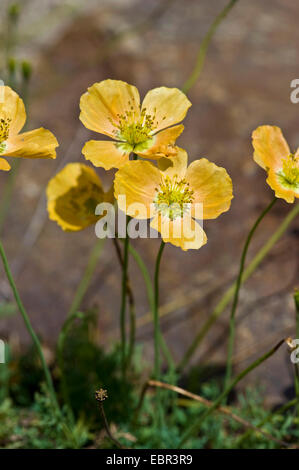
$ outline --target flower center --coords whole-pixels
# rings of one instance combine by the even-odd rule
[[[193,201],[193,193],[185,179],[179,179],[176,175],[173,179],[166,175],[162,182],[157,190],[156,196],[154,200],[154,204],[157,211],[161,213],[162,215],[167,216],[172,220],[176,219],[178,217],[183,217],[184,214],[189,212],[191,204]]]
[[[8,137],[9,133],[9,129],[11,121],[11,118],[5,118],[7,119],[1,118],[0,121],[0,153],[1,153],[5,150],[6,146],[6,143],[5,143]]]
[[[95,184],[91,182],[86,181],[84,182],[78,182],[78,186],[72,187],[69,191],[58,198],[56,202],[56,212],[65,220],[69,222],[78,221],[83,224],[87,221],[93,222],[98,219],[95,215],[95,209],[98,203],[103,200],[103,190]]]
[[[123,115],[117,114],[117,124],[113,123],[115,127],[115,137],[120,141],[118,145],[122,147],[126,151],[132,151],[136,150],[140,151],[145,150],[152,144],[152,140],[155,127],[155,115],[151,115],[147,113],[145,108],[142,109],[140,114],[137,115],[130,101],[128,104],[128,109]]]
[[[278,174],[281,184],[285,187],[295,190],[299,190],[299,157],[295,157],[295,155],[291,154],[283,160],[283,166],[282,170],[280,170]]]

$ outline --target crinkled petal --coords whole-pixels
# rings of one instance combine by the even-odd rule
[[[26,120],[26,114],[24,105],[23,100],[19,97],[17,93],[7,86],[0,86],[0,119],[7,121],[8,119],[9,127],[9,135],[14,135],[20,132],[24,125]]]
[[[205,233],[200,225],[190,215],[186,215],[182,218],[179,217],[171,221],[167,216],[162,216],[158,213],[151,222],[151,227],[160,232],[164,242],[168,242],[180,248],[185,251],[189,249],[198,249],[207,243],[207,238]]]
[[[56,147],[59,145],[56,138],[50,131],[43,128],[38,129],[13,136],[8,139],[6,148],[3,153],[3,155],[11,157],[29,158],[36,159],[34,158],[55,159],[56,157]]]
[[[66,231],[78,231],[96,223],[99,217],[95,215],[95,209],[98,204],[104,202],[106,198],[101,181],[99,177],[92,168],[80,163],[70,163],[64,167],[61,171],[50,180],[47,187],[47,206],[50,220],[56,221],[61,228]]]
[[[134,116],[137,120],[140,115],[140,100],[139,93],[136,87],[119,80],[114,80],[108,79],[93,85],[81,96],[80,105],[81,112],[80,119],[85,127],[93,131],[107,135],[114,138],[119,120],[119,116],[130,113],[130,121]]]
[[[161,173],[154,165],[149,162],[143,161],[130,161],[125,165],[116,173],[114,183],[115,197],[118,201],[119,208],[128,215],[140,219],[145,219],[150,218],[153,210],[153,201],[155,197],[156,189],[161,182],[162,178]]]
[[[252,142],[254,149],[254,161],[264,169],[268,169],[272,168],[276,171],[282,167],[282,160],[290,154],[290,150],[280,128],[276,126],[265,125],[257,128],[252,134]]]
[[[183,149],[176,147],[177,153],[174,157],[163,157],[159,159],[157,163],[159,169],[163,172],[164,176],[174,177],[176,176],[179,178],[183,179],[186,173],[188,161],[188,157],[187,152]]]
[[[1,158],[0,159],[0,170],[4,171],[8,171],[12,168],[11,167],[7,161],[5,159]]]
[[[183,131],[185,127],[182,125],[179,125],[163,130],[155,135],[152,140],[152,144],[149,148],[145,150],[140,152],[137,150],[136,152],[137,154],[146,158],[156,160],[164,157],[168,158],[176,155],[177,153],[177,149],[174,144],[175,144],[176,140]]]
[[[204,158],[193,162],[192,162],[188,168],[186,174],[186,180],[189,184],[192,191],[193,189],[193,197],[192,214],[196,217],[198,213],[194,204],[203,204],[202,211],[204,219],[212,219],[216,218],[222,213],[229,210],[233,196],[233,189],[231,179],[224,168],[218,166]]]
[[[178,123],[184,119],[188,110],[191,105],[191,103],[183,92],[176,88],[159,87],[149,91],[144,98],[141,108],[146,110],[146,114],[152,116],[154,123],[154,130],[157,131],[161,130]]]
[[[82,150],[82,152],[86,160],[88,160],[92,162],[94,166],[104,168],[105,170],[109,170],[113,168],[121,168],[124,164],[128,162],[129,154],[125,152],[122,148],[121,144],[111,141],[99,141],[91,140],[86,143]]]

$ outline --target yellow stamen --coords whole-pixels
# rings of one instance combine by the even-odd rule
[[[157,193],[154,202],[156,208],[162,215],[166,215],[172,220],[178,217],[183,217],[184,213],[186,213],[190,210],[190,206],[193,200],[193,192],[184,178],[179,180],[177,176],[173,178],[166,176],[160,185],[157,189]]]
[[[117,114],[117,121],[115,122],[111,121],[115,127],[115,138],[120,141],[120,146],[125,147],[124,150],[129,151],[139,150],[139,151],[147,149],[151,144],[154,131],[158,124],[155,120],[155,115],[148,114],[144,107],[138,115],[138,117],[131,103],[129,101],[128,108],[123,115]]]
[[[5,148],[5,141],[7,140],[9,133],[9,129],[11,121],[11,118],[5,118],[7,119],[1,118],[0,121],[0,152],[3,152]]]
[[[288,157],[283,160],[283,168],[278,174],[281,184],[284,186],[294,190],[299,190],[299,158],[292,154],[291,153]]]

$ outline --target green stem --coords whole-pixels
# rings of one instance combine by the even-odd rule
[[[4,185],[2,198],[0,206],[0,233],[2,233],[3,228],[5,219],[9,210],[15,182],[19,167],[21,163],[21,159],[17,159],[12,163],[12,168]]]
[[[70,308],[67,316],[70,317],[77,312],[81,305],[83,299],[86,293],[95,270],[99,258],[102,252],[105,241],[105,239],[98,239],[90,254],[87,265],[82,278],[78,286]]]
[[[0,235],[3,229],[4,223],[10,207],[14,188],[15,184],[16,178],[18,174],[21,162],[21,158],[17,158],[17,159],[13,161],[11,170],[6,181],[4,185],[2,198],[0,206]],[[27,117],[28,122],[29,109],[28,111],[28,102],[30,78],[26,79],[28,80],[23,79],[23,84],[22,97],[25,105]]]
[[[142,275],[144,279],[147,292],[148,299],[151,311],[154,312],[155,306],[155,296],[150,275],[148,270],[144,262],[139,254],[131,244],[129,244],[129,250],[138,266]],[[161,332],[160,333],[160,345],[165,358],[168,364],[170,370],[174,372],[175,370],[175,364],[171,354]]]
[[[160,265],[163,252],[165,245],[165,243],[162,239],[156,262],[154,282],[155,296],[155,301],[153,315],[154,313],[154,358],[155,356],[154,363],[154,378],[159,381],[160,375],[160,336],[159,311],[159,279]]]
[[[129,251],[129,244],[128,225],[131,219],[131,216],[126,216],[126,231],[124,243],[124,251],[122,263],[122,291],[121,298],[120,321],[121,343],[121,355],[122,373],[124,379],[126,372],[127,365],[126,362],[126,303],[128,291],[128,273]],[[138,159],[138,155],[133,152],[132,157],[133,161]],[[132,322],[131,325],[131,339],[134,333],[136,332],[132,333]],[[135,323],[135,317],[134,320]],[[135,324],[134,327],[135,330]]]
[[[297,416],[299,417],[299,370],[298,363],[295,363],[294,366],[294,374],[295,392],[297,404],[296,405]]]
[[[204,37],[201,43],[194,69],[182,88],[183,93],[188,93],[193,86],[196,82],[202,70],[207,52],[207,50],[212,38],[216,31],[218,26],[224,19],[233,7],[238,0],[231,0],[228,4],[220,13],[215,19],[209,29],[207,33]]]
[[[7,69],[9,69],[9,62],[14,54],[15,47],[17,42],[17,31],[19,15],[19,9],[18,5],[13,5],[8,7],[7,14],[6,23],[7,27],[4,41],[5,43],[5,60]],[[9,70],[7,70],[8,84],[9,86],[13,87],[14,83],[10,79],[10,75]]]
[[[221,403],[227,396],[231,391],[243,378],[260,365],[275,353],[281,346],[285,342],[284,338],[273,348],[265,354],[249,365],[246,369],[236,376],[224,391],[220,395],[209,409],[204,412],[199,420],[192,424],[189,429],[185,432],[180,443],[179,448],[193,435],[195,435],[199,430],[203,422]]]
[[[220,316],[235,294],[236,283],[233,283],[225,292],[216,306],[209,319],[205,322],[185,354],[181,362],[178,367],[180,371],[186,367],[196,350],[207,333],[212,326]],[[261,263],[275,244],[282,236],[286,231],[291,223],[299,213],[299,204],[296,204],[294,208],[289,212],[279,227],[260,250],[248,266],[244,271],[241,282],[243,284],[248,279]]]
[[[60,413],[60,411],[55,392],[53,384],[51,375],[44,356],[40,342],[31,324],[30,320],[21,300],[15,283],[11,272],[9,267],[7,258],[1,240],[0,242],[0,254],[8,281],[10,285],[20,312],[22,316],[27,329],[37,350],[41,363],[44,373],[48,389],[52,402],[54,408]]]
[[[129,303],[130,325],[129,343],[128,354],[126,362],[126,368],[130,368],[131,363],[134,352],[135,347],[136,325],[136,313],[134,295],[131,287],[131,283],[127,272],[127,295]],[[124,267],[124,263],[121,251],[117,237],[112,239],[114,245],[119,263],[122,271],[123,271]]]
[[[130,216],[126,216],[126,234],[124,242],[123,268],[122,277],[122,290],[121,299],[120,320],[121,342],[121,357],[122,371],[123,377],[125,377],[126,371],[126,309],[127,287],[128,278],[127,273],[128,269],[129,249],[129,238],[127,230],[128,224],[130,220]]]
[[[148,17],[144,18],[142,21],[135,24],[123,30],[116,34],[106,42],[101,50],[100,59],[105,59],[111,52],[120,41],[135,34],[143,32],[151,26],[157,19],[160,20],[163,15],[168,11],[168,7],[176,0],[162,0],[158,6],[150,13]]]
[[[232,371],[232,360],[234,348],[235,336],[235,315],[238,304],[239,297],[239,293],[241,285],[242,277],[245,265],[245,262],[248,251],[249,246],[255,232],[261,222],[266,215],[271,209],[274,205],[277,200],[276,196],[257,219],[250,231],[246,240],[243,250],[240,263],[239,271],[236,283],[234,298],[231,311],[229,329],[229,341],[228,346],[227,365],[225,381],[225,388],[227,387],[231,379]]]
[[[154,330],[154,377],[156,380],[160,380],[160,370],[161,366],[160,355],[160,340],[162,336],[160,331],[159,312],[159,277],[161,260],[165,245],[165,241],[161,240],[161,244],[158,253],[156,261],[154,280],[154,308],[153,312]],[[156,428],[158,433],[163,423],[163,418],[162,397],[161,392],[159,389],[156,395]]]
[[[153,311],[154,307],[155,298],[154,295],[154,290],[153,290],[151,278],[148,270],[144,262],[139,254],[135,248],[130,244],[129,245],[129,251],[137,264],[144,279],[148,297],[149,304],[152,311]]]
[[[130,368],[133,356],[134,356],[135,345],[136,333],[136,314],[135,305],[132,301],[132,299],[131,295],[128,295],[129,301],[129,305],[130,325],[129,342],[128,353],[126,363],[126,368]]]
[[[297,415],[299,418],[299,368],[297,363],[294,364],[295,374],[295,391],[297,403],[296,405]],[[299,290],[295,289],[294,297],[296,313],[296,339],[299,339]]]

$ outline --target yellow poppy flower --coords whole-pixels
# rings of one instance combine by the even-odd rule
[[[82,151],[86,159],[91,161],[95,166],[104,168],[108,170],[112,168],[121,168],[128,160],[131,152],[150,159],[157,159],[166,155],[175,155],[175,148],[174,143],[184,129],[183,125],[173,126],[183,120],[191,103],[179,89],[162,87],[151,90],[146,94],[141,106],[139,93],[136,87],[122,81],[109,79],[93,85],[82,96],[80,102],[80,120],[88,129],[108,136],[114,140],[99,141],[93,140],[86,143]]]
[[[178,149],[177,157],[162,158],[158,163],[159,168],[146,161],[131,161],[124,165],[116,174],[114,183],[115,193],[119,208],[128,215],[141,219],[152,218],[151,227],[160,232],[164,241],[180,247],[184,250],[197,249],[204,245],[207,241],[206,235],[201,227],[195,219],[213,219],[229,209],[232,197],[232,182],[225,169],[217,166],[204,158],[193,162],[187,168],[187,154],[183,149]],[[197,205],[203,208],[199,215]],[[135,213],[138,206],[138,214]]]
[[[56,153],[55,149],[58,145],[56,138],[51,132],[43,128],[37,129],[19,134],[26,121],[26,114],[23,101],[9,86],[0,86],[0,156],[11,157],[34,158],[56,158]],[[9,163],[4,159],[0,157],[0,170],[8,171],[10,167]]]
[[[275,191],[275,197],[283,199],[289,203],[293,203],[295,198],[299,198],[299,148],[295,154],[290,152],[290,149],[284,137],[280,128],[275,126],[264,125],[257,128],[252,135],[252,141],[254,149],[254,161],[268,172],[267,184]]]
[[[94,170],[86,165],[79,163],[70,163],[63,168],[58,174],[49,181],[47,188],[47,206],[50,219],[56,221],[61,228],[65,231],[78,231],[96,223],[101,218],[95,215],[95,209],[98,204],[104,202],[113,202],[113,189],[105,193],[103,189],[101,180]]]

